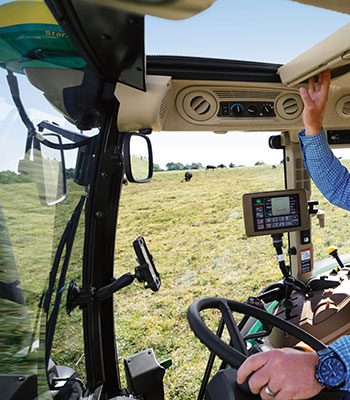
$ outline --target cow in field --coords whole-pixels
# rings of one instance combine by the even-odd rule
[[[207,170],[212,169],[216,169],[216,167],[212,165],[207,165],[206,168]]]
[[[192,172],[188,171],[185,173],[185,181],[188,182],[190,181],[193,175],[192,176]]]

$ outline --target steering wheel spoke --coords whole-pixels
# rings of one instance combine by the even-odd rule
[[[245,343],[239,330],[236,322],[233,316],[230,308],[226,301],[219,302],[219,308],[221,312],[226,326],[229,333],[232,346],[246,356],[248,356],[248,352]]]

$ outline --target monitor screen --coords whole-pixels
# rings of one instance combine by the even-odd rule
[[[297,230],[307,229],[308,224],[306,194],[304,189],[300,190],[295,190],[275,191],[245,194],[243,197],[243,203],[246,232],[248,236],[270,234],[287,232]]]

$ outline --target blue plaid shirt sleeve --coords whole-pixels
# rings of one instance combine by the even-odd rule
[[[322,129],[318,134],[310,136],[305,136],[304,130],[299,133],[299,139],[304,161],[305,167],[311,178],[315,184],[327,200],[331,203],[346,210],[350,210],[350,175],[348,171],[333,154],[328,144],[325,133]]]
[[[346,366],[346,376],[344,385],[340,388],[343,390],[350,391],[350,336],[346,335],[348,336],[345,336],[341,337],[332,344],[329,346],[342,360]]]
[[[324,196],[333,204],[350,211],[350,176],[348,171],[334,155],[329,146],[326,137],[325,133],[322,129],[318,134],[310,136],[305,136],[304,130],[299,133],[300,144],[305,166],[311,178]],[[343,336],[329,346],[332,350],[336,352],[343,361],[347,369],[346,379],[344,385],[341,389],[350,391],[350,336]]]

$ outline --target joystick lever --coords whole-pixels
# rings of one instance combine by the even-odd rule
[[[340,269],[344,268],[344,264],[342,262],[339,257],[337,248],[334,246],[332,246],[328,248],[328,254],[332,256],[337,262],[339,266],[338,268],[338,266],[334,268],[333,273],[337,273]]]

